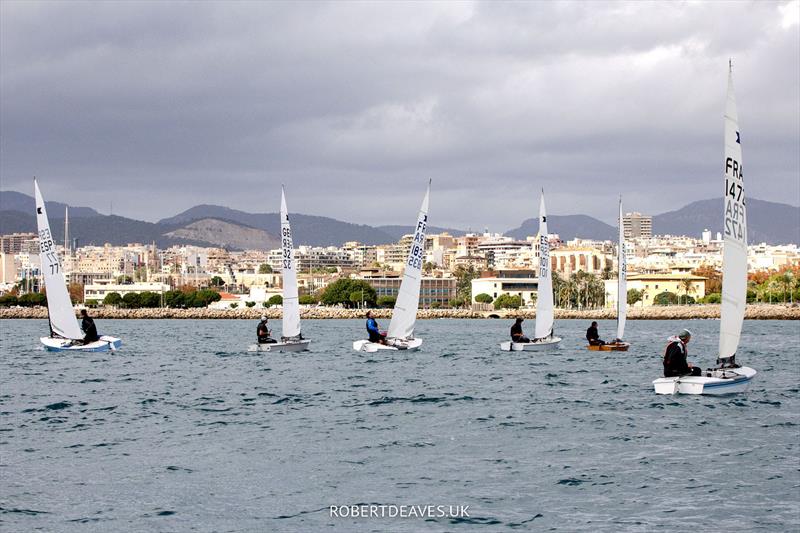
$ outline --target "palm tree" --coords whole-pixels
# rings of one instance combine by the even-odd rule
[[[684,278],[680,283],[680,284],[684,291],[685,295],[685,302],[688,303],[689,292],[695,292],[693,281],[689,278]]]
[[[783,288],[784,298],[784,303],[786,303],[786,294],[788,291],[790,298],[790,304],[792,301],[792,294],[794,286],[794,278],[791,272],[787,271],[779,275],[778,281]]]

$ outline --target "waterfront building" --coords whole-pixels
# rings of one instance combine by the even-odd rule
[[[126,284],[119,284],[113,279],[98,280],[93,283],[84,285],[84,301],[93,300],[98,302],[102,302],[108,294],[115,292],[123,296],[130,293],[153,292],[159,294],[169,291],[172,288],[166,284],[158,282],[141,282]]]
[[[653,305],[654,300],[657,295],[666,291],[681,296],[687,295],[697,300],[705,296],[705,282],[707,278],[686,273],[669,273],[667,274],[628,274],[627,279],[627,290],[638,290],[642,292],[642,299],[634,305],[642,307],[647,307]],[[605,288],[605,307],[616,307],[617,297],[617,279],[604,280]]]
[[[476,296],[483,293],[490,295],[494,300],[504,294],[522,297],[523,305],[528,306],[535,304],[538,288],[538,281],[535,270],[519,269],[521,270],[500,270],[495,273],[471,280],[472,298],[472,303],[477,305]]]
[[[420,300],[419,304],[420,308],[429,308],[433,306],[447,307],[451,299],[455,299],[457,295],[457,279],[449,275],[440,277],[430,276],[423,276],[421,279]],[[398,272],[388,272],[375,269],[365,269],[352,278],[367,281],[375,290],[378,297],[383,296],[397,297],[402,279],[402,274]]]

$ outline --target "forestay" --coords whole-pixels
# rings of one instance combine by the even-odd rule
[[[281,207],[281,235],[282,257],[283,296],[282,309],[282,336],[286,338],[296,337],[300,335],[300,316],[297,283],[296,266],[293,256],[293,243],[287,206],[284,191],[282,186]]]
[[[736,105],[733,88],[732,73],[729,69],[728,90],[725,117],[725,156],[724,167],[725,173],[723,263],[722,296],[719,349],[719,359],[726,359],[734,355],[738,347],[745,311],[747,283],[747,227],[745,194],[743,178],[742,154]]]
[[[619,224],[618,247],[618,274],[617,321],[617,339],[623,339],[626,318],[627,298],[626,278],[627,274],[627,266],[625,250],[622,205],[620,196],[618,220]]]
[[[540,254],[536,310],[535,338],[544,338],[550,336],[552,332],[554,318],[553,307],[553,296],[550,255],[549,251],[550,247],[548,238],[547,219],[544,196],[542,191],[539,212],[539,250]]]
[[[40,248],[41,271],[46,289],[50,326],[53,334],[62,337],[70,339],[82,339],[84,336],[80,330],[66,285],[60,262],[56,253],[55,245],[51,232],[44,202],[36,180],[34,182],[37,223]]]
[[[404,339],[412,338],[419,300],[422,270],[425,254],[424,248],[427,223],[430,186],[430,181],[419,212],[413,240],[405,266],[404,273],[387,334],[387,338]]]

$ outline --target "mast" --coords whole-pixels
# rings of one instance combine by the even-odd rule
[[[727,98],[724,122],[724,167],[723,262],[722,297],[720,325],[719,358],[721,363],[732,361],[738,347],[743,323],[746,303],[747,269],[747,225],[741,142],[737,111],[732,80],[732,62],[729,63]]]
[[[539,339],[548,337],[552,335],[554,315],[553,310],[553,300],[552,277],[548,235],[547,218],[543,188],[542,190],[539,211],[539,246],[540,254],[536,309],[535,338]]]
[[[619,223],[618,246],[618,286],[617,309],[617,339],[622,340],[624,332],[626,317],[627,293],[626,285],[627,269],[627,260],[625,252],[624,230],[623,223],[622,200],[620,195],[619,202],[618,225]]]
[[[419,211],[415,233],[407,259],[403,276],[387,334],[387,338],[404,339],[413,338],[413,333],[419,301],[423,261],[425,256],[424,250],[428,216],[429,197],[431,184],[430,180]]]
[[[301,333],[296,265],[293,254],[293,241],[284,189],[282,185],[281,206],[281,230],[283,295],[282,308],[282,335],[283,339],[298,337]]]

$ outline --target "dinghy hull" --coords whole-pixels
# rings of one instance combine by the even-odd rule
[[[110,336],[102,335],[99,340],[85,345],[81,344],[75,344],[75,340],[50,337],[45,337],[39,338],[41,342],[48,351],[67,351],[96,352],[115,351],[120,348],[122,344],[121,339]]]
[[[587,345],[587,349],[591,351],[627,351],[631,345],[628,343],[608,343],[610,344],[598,345]]]
[[[398,340],[390,339],[386,342],[390,343],[386,345],[378,343],[374,343],[367,340],[361,340],[353,342],[353,348],[355,351],[372,353],[383,350],[406,351],[418,351],[422,344],[422,339],[414,338],[415,339],[403,340]]]
[[[297,352],[308,351],[308,347],[311,341],[309,339],[296,342],[284,342],[272,343],[252,344],[248,349],[249,352]]]
[[[717,369],[704,371],[702,376],[687,376],[664,378],[660,378],[653,381],[654,389],[657,394],[682,394],[705,395],[721,395],[738,393],[746,391],[758,371],[748,367],[740,367],[731,369]]]
[[[559,337],[554,337],[538,342],[519,343],[508,341],[499,344],[502,351],[544,351],[557,348],[562,339]]]

